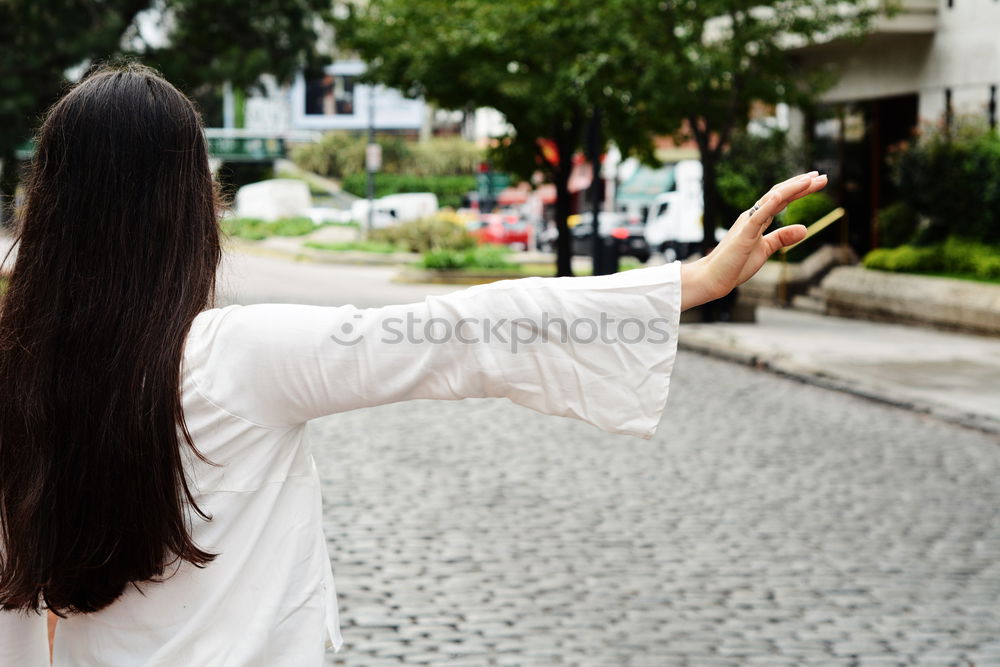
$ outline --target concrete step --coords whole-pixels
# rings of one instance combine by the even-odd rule
[[[800,311],[823,315],[826,313],[826,303],[825,299],[811,295],[795,295],[792,301],[792,308]]]

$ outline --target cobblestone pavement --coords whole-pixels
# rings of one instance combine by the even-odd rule
[[[412,402],[330,417],[312,426],[316,460],[325,485],[326,527],[341,599],[346,645],[340,654],[328,653],[328,665],[752,665],[1000,665],[1000,446],[996,437],[691,353],[680,353],[665,419],[652,442],[604,434],[585,424],[536,414],[503,401]]]

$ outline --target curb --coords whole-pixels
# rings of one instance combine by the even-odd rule
[[[893,407],[924,415],[952,424],[993,435],[1000,435],[1000,421],[984,415],[973,413],[964,413],[949,407],[898,396],[874,387],[862,385],[844,378],[828,374],[820,370],[807,368],[733,347],[684,338],[683,333],[678,342],[678,348],[701,355],[747,366],[806,384],[844,393]]]

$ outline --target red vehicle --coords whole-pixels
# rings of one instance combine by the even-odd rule
[[[523,250],[530,248],[533,241],[531,225],[517,214],[497,213],[495,214],[483,214],[478,221],[474,222],[471,232],[481,244],[496,244]]]

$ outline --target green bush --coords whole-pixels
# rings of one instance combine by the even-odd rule
[[[425,142],[408,142],[400,137],[382,137],[376,138],[382,149],[382,167],[379,174],[404,174],[421,177],[467,175],[475,174],[479,162],[483,159],[483,151],[474,144],[457,137],[445,138],[435,138]],[[340,179],[364,174],[366,137],[345,132],[329,132],[315,143],[301,145],[294,148],[291,156],[294,162],[304,169],[326,176]]]
[[[292,160],[302,168],[321,175],[339,179],[354,174],[365,173],[365,155],[367,140],[365,136],[346,132],[328,132],[316,143],[296,146],[291,153]],[[399,137],[380,137],[376,139],[382,148],[383,163],[382,171],[388,173],[398,173],[404,171],[414,161],[410,143]]]
[[[880,248],[869,252],[862,262],[867,268],[898,272],[943,274],[987,280],[1000,280],[1000,247],[952,238],[943,243],[931,246],[902,245],[896,248]]]
[[[424,268],[442,270],[454,270],[466,268],[466,258],[464,252],[451,249],[440,248],[425,252],[420,263]]]
[[[977,122],[959,120],[951,131],[939,128],[925,130],[919,141],[896,152],[890,161],[894,179],[902,198],[910,207],[928,220],[928,224],[920,229],[914,239],[916,245],[938,244],[949,238],[960,238],[987,243],[1000,243],[1000,136]]]
[[[915,211],[906,203],[901,201],[890,205],[880,210],[877,217],[877,229],[879,242],[882,247],[897,247],[912,241],[917,233],[919,220]]]
[[[474,176],[416,176],[408,174],[387,174],[379,173],[375,180],[375,197],[381,197],[393,194],[423,192],[431,192],[436,195],[441,206],[456,208],[460,207],[463,195],[476,188],[476,180]],[[345,191],[358,196],[367,196],[367,174],[357,173],[343,179],[342,186]]]
[[[303,217],[286,218],[271,222],[253,218],[224,218],[221,224],[223,232],[228,235],[248,240],[259,240],[273,236],[282,236],[287,237],[302,236],[314,231],[317,227],[310,218]]]
[[[791,202],[783,215],[782,224],[787,225],[799,224],[808,225],[817,221],[836,208],[836,204],[832,198],[823,192],[817,192]]]
[[[480,245],[466,250],[444,249],[435,249],[424,253],[421,264],[424,268],[442,270],[475,269],[497,270],[510,269],[517,269],[518,265],[508,260],[511,251],[503,246],[493,245]]]
[[[484,157],[484,151],[473,143],[457,137],[443,137],[413,144],[411,148],[411,164],[401,166],[399,172],[422,176],[446,176],[475,174]]]
[[[371,241],[384,243],[401,248],[405,251],[421,253],[440,249],[461,251],[472,248],[476,243],[475,238],[461,225],[451,220],[439,217],[431,217],[401,224],[391,227],[373,230],[370,236]]]
[[[509,248],[503,246],[492,244],[479,245],[467,252],[467,259],[472,267],[486,269],[509,269],[516,268],[518,265],[510,261],[511,252]]]

